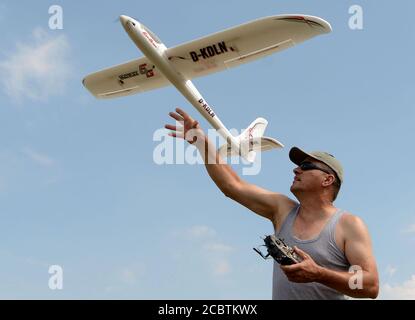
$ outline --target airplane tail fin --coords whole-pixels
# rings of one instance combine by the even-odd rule
[[[261,152],[270,150],[276,148],[281,148],[285,146],[277,140],[269,137],[264,137],[263,135],[268,124],[267,120],[263,118],[257,118],[236,138],[239,144],[239,149],[234,147],[230,144],[225,144],[221,146],[219,150],[219,154],[223,157],[241,156],[246,160],[251,163],[255,161],[256,156],[257,152]]]

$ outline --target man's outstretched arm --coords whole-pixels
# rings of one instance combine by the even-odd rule
[[[246,182],[240,178],[237,174],[220,156],[216,150],[216,148],[209,140],[200,127],[197,121],[193,119],[185,112],[177,107],[176,112],[171,112],[170,116],[183,125],[179,128],[172,125],[165,125],[166,128],[172,130],[170,136],[183,138],[197,147],[204,161],[208,174],[222,192],[228,197],[234,200],[260,215],[271,220],[274,224],[280,220],[280,216],[288,212],[295,206],[295,202],[282,194],[275,193]]]

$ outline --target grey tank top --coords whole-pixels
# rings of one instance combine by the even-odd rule
[[[291,246],[296,246],[309,254],[318,265],[334,270],[341,271],[349,271],[350,264],[344,254],[338,247],[335,241],[335,229],[337,223],[344,212],[340,209],[331,217],[321,232],[316,238],[308,240],[301,240],[293,236],[292,230],[295,219],[297,217],[300,206],[298,204],[288,215],[283,223],[279,232],[275,231],[275,235],[280,238],[283,238],[286,243]],[[306,283],[295,283],[289,281],[277,262],[274,261],[273,278],[273,292],[272,296],[274,300],[290,300],[294,299],[309,300],[323,299],[336,300],[341,300],[348,298],[341,293],[322,284],[316,282]]]

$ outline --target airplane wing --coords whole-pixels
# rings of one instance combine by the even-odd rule
[[[169,85],[170,83],[161,73],[156,71],[154,66],[151,61],[145,57],[141,58],[90,74],[83,79],[84,86],[97,98],[105,99],[106,98],[112,98],[134,94],[158,88]]]
[[[222,31],[211,35],[167,50],[167,54],[170,60],[174,62],[175,68],[180,72],[188,79],[206,75],[243,64],[269,55],[288,48],[321,34],[332,32],[329,24],[321,18],[303,15],[283,15],[263,18]]]
[[[208,36],[167,49],[165,54],[176,70],[189,80],[217,72],[243,64],[291,47],[319,35],[331,32],[331,25],[319,17],[303,15],[279,15],[258,19]],[[146,57],[139,59],[91,74],[82,81],[92,94],[98,98],[109,98],[133,94],[162,87],[171,84]]]

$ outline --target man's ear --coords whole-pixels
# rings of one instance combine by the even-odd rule
[[[335,177],[331,174],[330,174],[326,176],[322,183],[322,186],[326,187],[329,186],[335,182]]]

